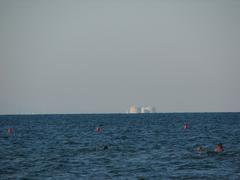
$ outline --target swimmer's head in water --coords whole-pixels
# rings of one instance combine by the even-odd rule
[[[218,144],[216,144],[215,148],[215,152],[222,152],[224,150],[222,144],[220,143]]]
[[[197,152],[204,152],[205,149],[201,146],[198,146],[196,149]]]
[[[96,132],[100,132],[101,130],[100,126],[99,128],[98,126],[96,129]]]
[[[184,130],[185,129],[189,128],[189,126],[187,122],[185,122],[183,126]]]

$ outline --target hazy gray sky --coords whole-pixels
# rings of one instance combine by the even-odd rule
[[[240,1],[234,0],[195,0],[164,0],[160,1],[154,0],[123,0],[119,1],[109,0],[64,0],[0,0],[0,113],[84,113],[125,112],[131,104],[142,105],[154,105],[159,112],[226,111],[240,111]]]

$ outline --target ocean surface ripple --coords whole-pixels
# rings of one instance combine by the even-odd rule
[[[4,115],[0,116],[0,180],[17,179],[137,179],[141,180],[146,179],[240,179],[240,113],[157,113],[155,114],[103,114],[73,115]],[[222,143],[224,148],[224,152],[217,154],[209,155],[206,153],[199,153],[194,150],[197,146],[201,145],[210,151],[213,151],[216,143]],[[183,126],[183,122],[188,122],[189,128],[184,130]],[[100,127],[101,131],[96,133],[96,127]],[[12,128],[13,131],[9,133],[7,128]]]

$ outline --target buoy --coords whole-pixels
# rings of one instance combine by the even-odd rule
[[[100,132],[101,130],[100,126],[99,128],[98,126],[96,129],[96,132]]]
[[[13,133],[13,128],[8,128],[7,132],[10,134]]]
[[[189,127],[188,123],[184,123],[183,128],[185,129],[189,128]]]

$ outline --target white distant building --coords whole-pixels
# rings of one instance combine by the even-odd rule
[[[148,106],[142,106],[141,109],[141,113],[155,113],[156,111],[154,107]]]
[[[142,106],[141,109],[141,113],[145,113],[145,107]]]
[[[155,107],[147,106],[142,106],[139,108],[134,105],[132,105],[129,110],[128,113],[155,113],[156,111]]]

